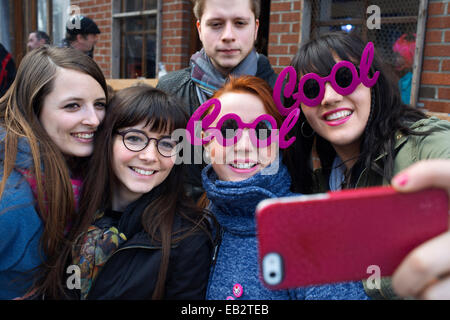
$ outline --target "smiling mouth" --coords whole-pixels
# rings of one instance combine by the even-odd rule
[[[256,163],[233,163],[229,165],[233,167],[233,168],[240,169],[249,169],[253,168],[258,164]]]
[[[94,138],[94,132],[89,132],[91,133],[72,133],[71,135],[76,138],[86,140],[90,140]]]
[[[349,116],[352,115],[353,112],[349,110],[343,110],[341,111],[335,112],[324,115],[324,119],[327,121],[335,121],[344,119]]]
[[[137,173],[141,175],[147,176],[151,176],[152,175],[156,172],[158,171],[152,170],[146,170],[134,167],[128,167],[132,170]]]

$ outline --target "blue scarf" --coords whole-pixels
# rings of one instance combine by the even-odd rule
[[[216,216],[222,227],[227,231],[243,234],[255,235],[255,209],[259,202],[265,199],[282,197],[295,195],[289,191],[291,183],[291,179],[287,169],[281,162],[280,158],[279,167],[276,173],[271,172],[273,167],[269,166],[247,180],[236,182],[219,180],[211,165],[209,165],[203,170],[202,175],[203,185],[210,203],[210,209]]]
[[[210,203],[210,208],[223,228],[222,240],[218,252],[217,259],[211,270],[207,293],[207,300],[222,300],[228,297],[234,298],[233,289],[234,284],[240,284],[243,289],[243,296],[234,299],[241,300],[251,299],[262,300],[273,299],[290,300],[341,299],[368,299],[361,281],[355,282],[313,286],[288,290],[270,290],[263,286],[259,277],[258,255],[255,216],[255,210],[258,203],[265,199],[298,195],[290,192],[291,179],[287,169],[278,157],[279,169],[275,171],[272,166],[264,169],[247,180],[236,182],[219,180],[211,165],[206,166],[202,172],[203,185]]]

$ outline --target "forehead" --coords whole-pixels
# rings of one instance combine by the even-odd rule
[[[203,10],[202,20],[235,18],[239,17],[246,18],[254,18],[254,14],[251,8],[250,0],[206,0]]]
[[[261,99],[258,97],[256,95],[244,92],[227,92],[218,98],[221,103],[221,107],[220,116],[230,113],[234,113],[238,115],[244,122],[251,122],[259,116],[263,114],[267,114],[265,107]]]

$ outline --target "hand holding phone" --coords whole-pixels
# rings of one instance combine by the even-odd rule
[[[264,200],[258,205],[256,213],[261,277],[267,287],[275,289],[299,287],[329,283],[353,281],[367,279],[377,267],[381,276],[389,276],[411,250],[431,238],[446,231],[448,227],[448,195],[444,190],[432,189],[406,194],[399,193],[390,187],[373,187],[361,189],[348,190],[305,196]]]

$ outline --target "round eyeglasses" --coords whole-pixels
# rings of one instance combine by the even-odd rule
[[[136,129],[131,129],[120,132],[116,132],[117,134],[122,136],[123,143],[126,148],[131,151],[135,152],[139,152],[145,149],[149,144],[151,140],[155,140],[157,149],[160,154],[165,157],[171,157],[176,154],[176,150],[177,142],[173,140],[169,137],[165,136],[158,139],[154,138],[149,138],[143,131]]]

